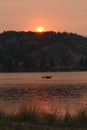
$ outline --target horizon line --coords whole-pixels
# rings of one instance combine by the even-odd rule
[[[82,36],[87,38],[87,35],[81,34],[74,32],[62,31],[49,30],[48,30],[41,32],[34,31],[30,30],[26,31],[27,30],[2,30],[4,31],[0,31],[0,35],[1,34],[5,32],[26,32],[39,33],[44,33],[48,32],[61,33],[66,33],[70,34],[70,33]]]

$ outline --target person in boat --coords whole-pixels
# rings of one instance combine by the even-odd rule
[[[48,78],[46,79],[53,77],[51,76],[42,76],[42,78]]]

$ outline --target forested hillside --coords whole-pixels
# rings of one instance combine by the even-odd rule
[[[0,70],[1,72],[5,72],[28,71],[54,71],[77,70],[87,70],[87,38],[85,37],[80,36],[76,34],[63,32],[63,33],[58,32],[58,33],[50,31],[50,32],[37,33],[33,32],[20,32],[12,31],[8,31],[0,34]]]

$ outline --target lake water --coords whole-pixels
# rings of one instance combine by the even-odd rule
[[[87,105],[87,72],[47,72],[49,73],[42,72],[44,73],[0,73],[0,109],[4,109],[6,111],[10,112],[14,112],[18,110],[21,106],[26,104],[28,106],[32,106],[30,105],[35,104],[39,109],[44,110],[48,112],[57,110],[60,113],[65,113],[65,111],[70,111],[68,112],[73,113],[76,111],[80,108]],[[47,76],[45,75],[50,75],[53,77],[49,79],[40,78],[43,76]]]

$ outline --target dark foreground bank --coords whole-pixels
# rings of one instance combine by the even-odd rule
[[[48,113],[38,110],[38,108],[34,106],[35,107],[26,108],[28,107],[23,107],[16,113],[7,113],[3,111],[0,111],[0,130],[55,130],[53,129],[58,130],[87,130],[87,108],[82,109],[74,115],[73,116],[71,115],[67,112],[66,113],[64,116],[59,116],[58,113],[54,112],[55,113]]]

